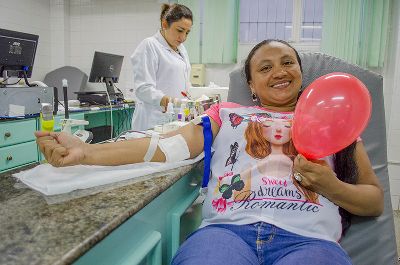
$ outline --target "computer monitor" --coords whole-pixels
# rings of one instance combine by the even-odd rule
[[[0,77],[3,77],[5,79],[12,76],[22,78],[26,77],[31,78],[38,41],[39,36],[31,34],[20,32],[3,29],[0,28]]]
[[[118,83],[120,73],[124,56],[106,53],[95,51],[94,55],[90,74],[89,78],[89,82],[95,83],[100,82],[104,82],[106,85],[107,91],[110,97],[110,100],[114,101],[118,99],[118,95],[121,93],[116,93],[114,87],[114,83]]]

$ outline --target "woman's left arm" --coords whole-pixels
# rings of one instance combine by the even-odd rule
[[[295,160],[294,170],[300,172],[304,177],[301,185],[322,195],[337,205],[343,208],[354,215],[365,216],[379,216],[383,211],[383,190],[376,175],[373,170],[369,159],[363,144],[360,140],[356,145],[354,156],[358,172],[358,179],[356,184],[345,183],[337,178],[334,173],[329,167],[309,161],[303,157]]]

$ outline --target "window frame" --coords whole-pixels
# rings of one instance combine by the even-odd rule
[[[302,20],[303,6],[302,4],[303,0],[293,0],[293,4],[292,27],[292,40],[287,41],[292,45],[299,51],[305,51],[316,52],[320,51],[320,47],[321,41],[301,41]],[[246,50],[247,50],[246,46],[254,46],[258,42],[241,42],[239,41],[238,45]]]

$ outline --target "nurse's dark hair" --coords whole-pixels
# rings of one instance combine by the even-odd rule
[[[176,4],[163,4],[161,8],[160,21],[161,21],[161,23],[164,18],[167,22],[168,26],[169,26],[174,22],[181,20],[183,18],[189,19],[189,20],[193,21],[193,16],[191,10],[187,7],[183,5],[174,3]]]
[[[355,152],[357,140],[352,143],[352,144],[333,155],[334,169],[337,176],[341,181],[348,183],[353,184],[357,183],[358,177],[358,168],[355,159]],[[255,53],[259,48],[272,42],[279,42],[293,49],[295,53],[302,73],[303,71],[300,57],[296,49],[289,44],[285,41],[277,39],[268,39],[256,44],[250,52],[245,62],[244,68],[244,72],[246,79],[247,83],[249,84],[251,80],[251,74],[250,63]],[[342,234],[344,235],[348,228],[350,227],[352,214],[340,207],[339,212],[342,218]],[[300,97],[302,89],[299,94]]]

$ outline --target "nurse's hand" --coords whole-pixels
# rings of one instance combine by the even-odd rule
[[[167,107],[170,100],[170,97],[166,96],[163,96],[160,102],[160,106],[163,107],[163,111],[161,112],[165,113],[167,111]]]
[[[80,164],[83,160],[85,156],[85,148],[86,144],[76,137],[67,133],[36,131],[35,136],[37,137],[36,141],[38,145],[40,150],[44,155],[47,161],[52,165],[56,167],[68,166],[73,165]]]
[[[166,96],[165,96],[161,99],[160,104],[160,106],[164,107],[163,112],[165,113],[167,110],[168,103],[171,102],[174,104],[174,107],[179,107],[181,103],[181,100],[177,98],[173,98]]]

